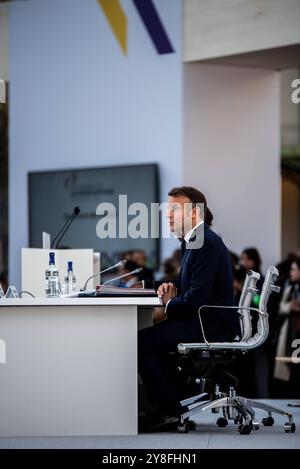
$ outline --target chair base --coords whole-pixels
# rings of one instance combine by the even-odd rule
[[[178,426],[178,431],[186,433],[190,430],[196,428],[196,425],[191,418],[202,411],[210,410],[214,413],[218,413],[222,412],[222,417],[219,417],[216,422],[219,427],[226,427],[231,419],[237,425],[239,433],[244,435],[248,434],[253,430],[259,430],[260,424],[255,418],[255,413],[254,409],[259,409],[264,410],[268,415],[262,419],[263,426],[272,426],[274,423],[273,414],[277,414],[285,417],[289,420],[283,426],[284,431],[288,433],[294,433],[296,429],[292,414],[283,410],[265,403],[245,398],[241,396],[237,396],[234,387],[230,387],[228,395],[219,391],[219,386],[216,384],[214,396],[211,400],[209,394],[204,392],[190,398],[181,401],[181,405],[189,409],[180,416],[180,422]]]

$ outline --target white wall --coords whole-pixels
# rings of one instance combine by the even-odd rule
[[[168,187],[181,183],[181,97],[181,0],[160,0],[155,2],[170,38],[176,50],[176,54],[158,55],[131,0],[121,0],[128,19],[128,56],[123,55],[96,0],[33,0],[29,2],[13,2],[10,6],[10,221],[9,229],[10,237],[10,282],[20,284],[20,249],[28,245],[27,172],[36,170],[134,163],[158,162],[161,170],[162,200],[166,197]],[[163,257],[168,255],[176,245],[165,239],[162,248]]]
[[[296,44],[300,42],[300,0],[184,0],[184,60],[188,61],[205,59],[285,46]]]
[[[184,86],[184,183],[196,186],[206,194],[209,205],[215,216],[214,230],[222,235],[227,246],[238,253],[244,248],[250,246],[258,247],[263,257],[264,267],[280,260],[280,192],[279,85],[279,72],[243,68],[196,64],[185,64]]]

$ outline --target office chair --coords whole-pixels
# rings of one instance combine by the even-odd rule
[[[215,353],[212,358],[208,352],[201,351],[201,353],[193,352],[182,352],[179,359],[177,352],[172,352],[168,355],[173,362],[171,366],[176,369],[180,376],[177,384],[183,394],[191,393],[191,391],[203,393],[205,387],[207,387],[207,378],[209,378],[206,373],[207,365],[211,364],[215,365],[217,361],[224,365],[225,354],[217,357]],[[248,340],[252,334],[252,323],[250,307],[254,296],[258,291],[256,285],[260,277],[259,273],[250,270],[246,275],[242,291],[239,302],[239,313],[243,312],[240,316],[240,328],[242,332],[241,340]],[[232,376],[227,372],[223,373],[222,379],[229,378],[229,384],[237,386],[237,379]],[[221,378],[217,379],[220,385]],[[197,376],[201,374],[201,379]],[[209,370],[211,375],[211,367]],[[195,359],[200,357],[200,360]],[[220,375],[220,370],[217,371]],[[213,357],[214,362],[211,361]]]
[[[189,356],[193,363],[193,371],[197,370],[197,364],[202,368],[200,376],[193,376],[192,380],[199,385],[201,393],[183,400],[181,404],[184,409],[180,417],[178,428],[179,432],[187,432],[197,426],[191,418],[202,411],[210,410],[214,413],[222,412],[223,416],[218,418],[216,423],[220,427],[226,427],[230,419],[237,425],[240,434],[248,434],[253,430],[258,430],[260,425],[255,419],[255,408],[261,409],[267,412],[267,416],[262,419],[262,423],[265,427],[274,425],[273,413],[287,417],[288,421],[284,425],[284,431],[294,433],[296,428],[293,418],[293,414],[267,404],[236,395],[236,388],[238,380],[223,368],[231,363],[239,356],[262,345],[268,337],[269,329],[267,306],[269,297],[272,292],[279,292],[280,288],[275,285],[278,275],[278,270],[271,265],[267,272],[262,289],[258,308],[250,307],[253,296],[256,292],[256,283],[260,277],[258,273],[250,271],[246,278],[239,305],[235,306],[224,306],[202,305],[198,311],[199,319],[204,341],[203,343],[180,343],[177,348],[179,353],[183,358]],[[203,310],[211,308],[236,309],[240,315],[241,337],[230,342],[208,342],[205,336],[202,318]],[[254,311],[258,313],[257,332],[252,334],[251,315]],[[182,372],[183,368],[179,366],[177,371]],[[211,391],[205,392],[209,386]]]

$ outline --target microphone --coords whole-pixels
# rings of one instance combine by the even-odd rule
[[[125,260],[121,260],[115,264],[105,269],[100,271],[95,274],[94,274],[87,279],[81,291],[86,291],[87,285],[89,281],[93,278],[106,272],[112,270],[125,264],[126,264],[127,261]]]
[[[80,212],[80,210],[78,206],[77,205],[74,209],[72,214],[67,220],[56,236],[53,240],[51,244],[51,249],[53,249],[54,244],[57,239],[56,245],[56,249],[58,249],[59,245],[60,242],[63,237],[70,226],[74,219]]]
[[[106,284],[119,279],[123,278],[127,276],[141,272],[144,269],[141,267],[139,268],[137,268],[134,270],[125,274],[118,276],[108,280],[102,284],[102,286],[106,285]]]

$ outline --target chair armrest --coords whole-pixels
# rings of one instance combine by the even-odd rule
[[[268,313],[265,313],[257,308],[248,306],[232,306],[212,305],[203,305],[198,309],[198,313],[200,325],[204,341],[206,344],[208,348],[212,348],[212,343],[208,342],[206,338],[202,319],[201,314],[201,310],[205,308],[224,309],[234,309],[238,310],[238,314],[243,314],[239,311],[241,310],[256,311],[259,315],[264,316],[268,316]]]

